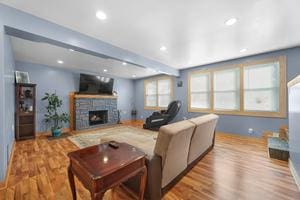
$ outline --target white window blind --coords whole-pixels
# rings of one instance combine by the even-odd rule
[[[190,107],[192,108],[205,109],[209,109],[210,107],[210,74],[208,73],[202,73],[198,74],[192,74],[190,78]]]
[[[145,98],[146,98],[145,102],[147,107],[156,107],[157,105],[157,86],[156,81],[147,81],[145,86]]]
[[[222,70],[218,71],[220,70],[214,72],[214,109],[217,110],[239,110],[240,105],[239,101],[240,97],[240,69],[238,68],[231,68],[233,69]]]
[[[158,91],[158,106],[161,107],[167,107],[171,100],[171,80],[169,79],[162,79],[157,81]]]
[[[244,111],[262,111],[279,112],[279,97],[280,75],[280,66],[279,62],[269,63],[265,64],[255,65],[244,67]]]
[[[145,106],[147,107],[151,107],[156,109],[163,108],[167,107],[170,102],[171,102],[172,98],[172,80],[169,78],[161,78],[157,79],[149,80],[145,81]]]

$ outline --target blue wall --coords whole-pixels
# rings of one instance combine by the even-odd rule
[[[257,60],[283,55],[287,56],[287,80],[291,80],[300,73],[300,48],[293,48],[291,49],[283,50],[274,52],[257,55],[213,64],[201,66],[183,70],[180,71],[180,78],[174,78],[174,99],[182,100],[182,108],[175,120],[181,120],[185,117],[189,118],[201,115],[201,113],[188,113],[188,91],[187,87],[188,75],[189,71],[198,70],[202,68],[213,68],[222,67],[247,61]],[[254,129],[254,136],[260,136],[262,132],[267,130],[274,131],[278,131],[279,126],[283,124],[288,124],[288,120],[286,119],[271,118],[255,117],[241,116],[225,115],[220,115],[220,119],[217,126],[217,130],[223,132],[247,135],[249,127]],[[145,118],[152,113],[152,111],[144,110],[144,98],[142,94],[144,93],[144,79],[140,79],[135,81],[136,100],[135,106],[138,111],[138,117],[142,119]],[[183,87],[177,87],[177,81],[183,81]]]
[[[37,84],[37,120],[36,118],[37,126],[37,131],[41,132],[46,130],[47,128],[43,122],[45,110],[45,103],[40,100],[44,96],[45,92],[56,92],[61,99],[63,100],[64,104],[62,108],[62,111],[69,113],[69,96],[68,96],[70,92],[78,91],[79,85],[79,72],[59,69],[60,68],[51,67],[43,65],[28,63],[20,62],[16,62],[16,70],[24,71],[29,72],[30,81]],[[133,97],[134,90],[133,89],[133,81],[128,79],[116,78],[114,76],[114,90],[118,92],[118,109],[121,110],[121,120],[130,119],[130,112],[132,108],[134,100]],[[68,124],[65,125],[68,127]]]
[[[9,36],[6,35],[3,30],[0,21],[0,28],[1,26],[0,35],[0,42],[1,48],[0,52],[1,56],[0,71],[1,75],[0,76],[0,84],[1,88],[0,93],[0,143],[1,146],[0,151],[0,180],[4,179],[7,168],[14,139],[14,112],[15,114],[14,106],[15,108],[14,101],[14,70],[15,66],[14,59],[12,52],[11,42]]]

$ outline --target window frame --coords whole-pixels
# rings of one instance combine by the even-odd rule
[[[214,68],[193,71],[188,74],[188,112],[193,112],[212,113],[224,115],[231,115],[250,116],[259,117],[282,118],[286,118],[287,107],[286,98],[286,56],[278,56],[280,57],[267,58],[267,59],[252,61],[245,62],[229,66]],[[248,67],[257,65],[262,64],[272,63],[273,62],[279,62],[279,87],[278,96],[279,110],[278,112],[270,111],[245,111],[244,108],[244,67]],[[231,69],[233,68],[240,68],[240,99],[239,97],[240,103],[240,110],[214,110],[214,72],[221,70]],[[210,73],[210,109],[196,109],[191,107],[191,90],[190,86],[191,76],[199,73]]]
[[[158,85],[158,81],[161,80],[169,80],[170,82],[170,96],[171,102],[173,99],[174,90],[173,87],[173,81],[172,77],[164,76],[159,76],[161,77],[152,78],[144,80],[144,109],[147,110],[156,110],[165,109],[168,107],[160,107],[158,103],[159,103]],[[149,82],[153,82],[153,80],[156,84],[156,106],[147,106],[146,91],[146,84]]]

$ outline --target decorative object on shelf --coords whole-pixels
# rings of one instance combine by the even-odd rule
[[[177,83],[177,87],[183,87],[183,81],[178,81]]]
[[[47,113],[43,116],[45,116],[45,122],[51,126],[51,130],[53,138],[54,137],[58,137],[62,134],[61,133],[62,124],[65,123],[69,122],[69,115],[66,113],[65,112],[60,114],[59,115],[58,110],[63,104],[62,100],[55,94],[57,93],[48,94],[50,93],[45,93],[45,95],[42,99],[42,101],[47,101],[48,103],[48,105],[46,107]]]
[[[16,83],[30,83],[29,75],[28,72],[16,71],[15,72]]]
[[[27,89],[27,91],[26,89],[24,93],[26,98],[32,98],[32,91],[29,89]]]
[[[35,138],[35,107],[36,102],[35,98],[36,88],[36,84],[20,83],[16,83],[15,88],[15,108],[16,112],[15,119],[15,136],[16,140],[29,139]]]

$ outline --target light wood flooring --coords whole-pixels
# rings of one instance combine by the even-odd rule
[[[214,149],[199,162],[181,181],[164,196],[163,200],[198,200],[202,199],[239,200],[243,199],[264,200],[271,200],[300,199],[300,193],[290,173],[287,162],[273,160],[268,158],[266,146],[265,142],[261,139],[218,133],[216,136],[216,143]],[[60,139],[52,141],[48,141],[44,135],[35,140],[31,140],[16,142],[14,156],[12,162],[7,188],[0,191],[0,200],[5,199],[56,199],[60,200],[71,199],[71,194],[67,177],[67,170],[68,162],[67,153],[78,149],[67,139]],[[105,195],[105,200],[118,199],[135,199],[121,187],[114,190],[108,191]],[[87,190],[83,188],[79,181],[76,181],[78,199],[91,199]],[[141,122],[126,122],[125,125],[129,125],[141,127]]]

